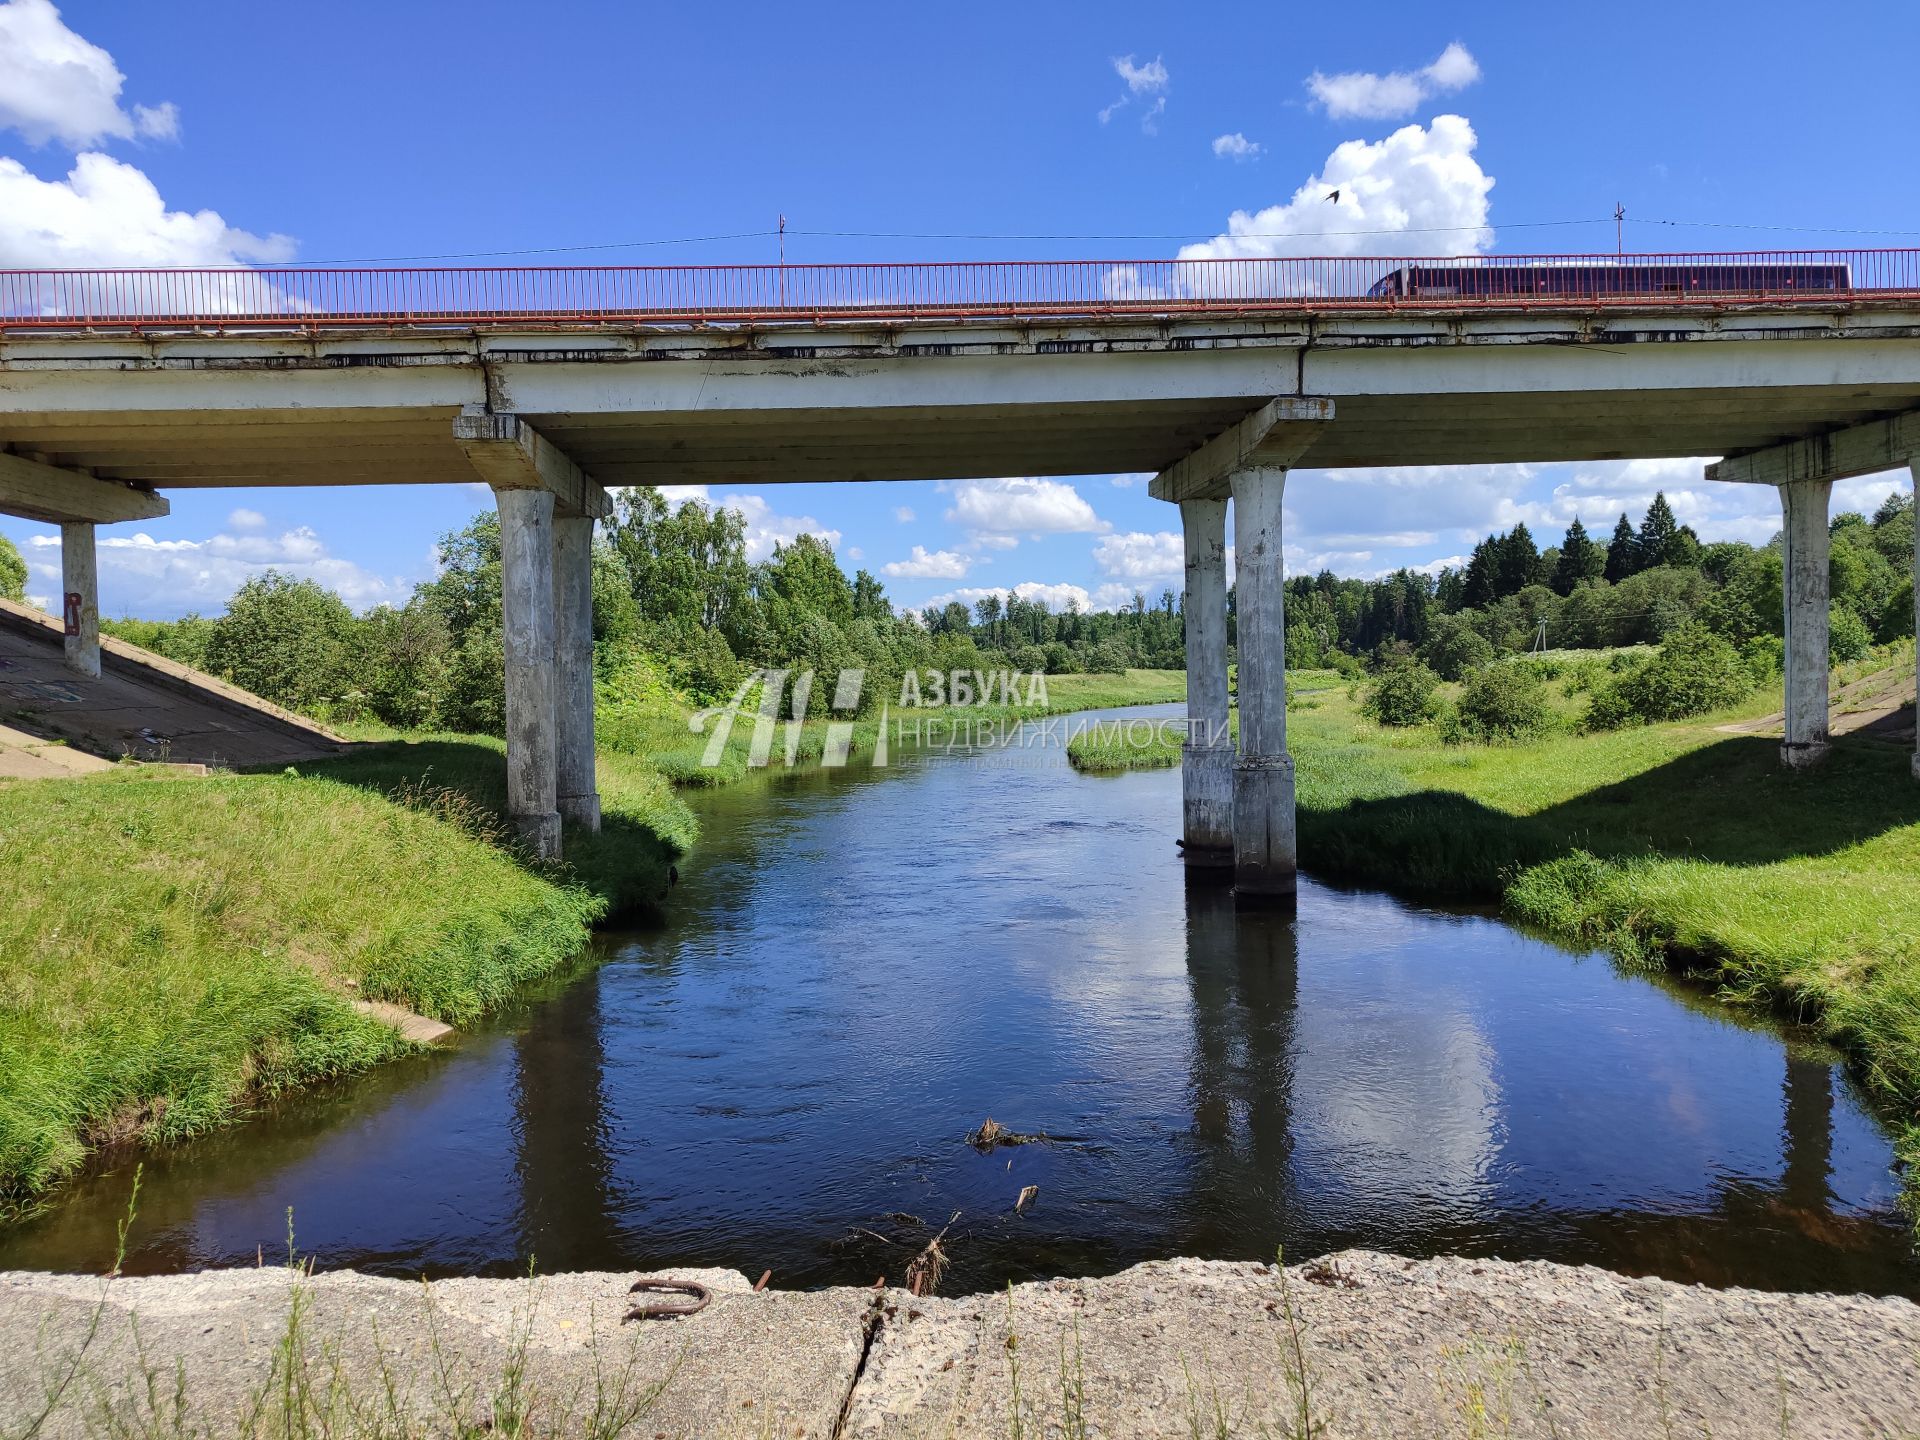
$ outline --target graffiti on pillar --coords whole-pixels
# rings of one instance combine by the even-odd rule
[[[81,632],[83,598],[81,592],[66,592],[64,598],[64,633],[68,636],[78,636]]]

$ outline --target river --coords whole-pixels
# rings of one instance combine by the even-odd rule
[[[961,755],[895,748],[889,767],[813,772],[695,796],[703,837],[659,929],[601,937],[603,957],[449,1048],[277,1106],[251,1123],[148,1157],[128,1270],[138,1273],[285,1258],[289,1206],[299,1249],[322,1265],[407,1275],[726,1265],[789,1287],[901,1279],[910,1256],[948,1222],[949,1289],[974,1290],[1041,1275],[1106,1273],[1153,1256],[1300,1258],[1344,1246],[1560,1260],[1703,1283],[1920,1294],[1920,1268],[1901,1212],[1889,1141],[1831,1053],[1807,1037],[1720,1008],[1683,986],[1619,974],[1603,957],[1571,953],[1495,920],[1303,880],[1296,918],[1236,910],[1229,895],[1187,888],[1177,861],[1178,771],[1087,778],[1067,767],[1055,734],[1036,745]],[[81,1178],[50,1211],[0,1235],[0,1268],[101,1269],[110,1259],[132,1160]],[[979,1153],[962,1138],[987,1117],[1048,1140]]]

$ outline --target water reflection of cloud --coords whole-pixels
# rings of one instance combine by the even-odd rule
[[[1492,1047],[1466,1008],[1435,994],[1427,1004],[1409,1007],[1401,1000],[1359,1003],[1350,992],[1337,997],[1343,1011],[1338,1023],[1316,1023],[1314,997],[1304,993],[1296,1034],[1293,1128],[1295,1180],[1303,1191],[1338,1190],[1347,1202],[1372,1208],[1416,1201],[1431,1214],[1436,1207],[1464,1215],[1480,1208],[1491,1195],[1490,1173],[1500,1142],[1500,1097]]]

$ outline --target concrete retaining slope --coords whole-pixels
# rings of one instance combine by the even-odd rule
[[[233,767],[287,763],[338,753],[345,741],[322,726],[197,670],[109,636],[102,636],[102,673],[96,680],[77,676],[63,664],[63,631],[59,621],[33,608],[0,599],[0,722],[39,742],[60,742],[98,757]],[[42,773],[22,768],[22,776]]]
[[[1291,1435],[1358,1436],[1906,1436],[1920,1427],[1920,1307],[1905,1300],[1710,1290],[1543,1263],[1404,1259],[1355,1251],[1281,1272],[1255,1264],[1180,1260],[1145,1264],[1104,1280],[1043,1282],[961,1299],[917,1299],[900,1291],[755,1292],[734,1272],[679,1271],[715,1287],[714,1304],[691,1319],[620,1324],[631,1275],[581,1274],[526,1281],[456,1280],[427,1285],[342,1273],[303,1278],[281,1268],[119,1281],[19,1273],[0,1276],[0,1433],[20,1432],[58,1395],[44,1434],[285,1432],[289,1412],[309,1417],[293,1430],[338,1435],[496,1431],[558,1435],[908,1437]]]

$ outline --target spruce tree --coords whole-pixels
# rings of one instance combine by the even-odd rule
[[[1529,530],[1522,521],[1498,541],[1497,566],[1497,594],[1500,599],[1515,594],[1536,582],[1539,563],[1538,550]]]
[[[1678,526],[1673,512],[1662,492],[1657,492],[1645,515],[1636,540],[1637,562],[1636,569],[1643,570],[1672,563],[1676,558],[1676,541]]]
[[[1619,518],[1608,548],[1602,577],[1610,583],[1617,584],[1639,570],[1638,537],[1624,512]]]
[[[1582,581],[1595,577],[1605,566],[1597,548],[1590,538],[1577,515],[1569,525],[1559,551],[1558,561],[1550,581],[1551,589],[1563,596],[1568,595]]]
[[[1475,546],[1465,572],[1461,601],[1463,608],[1484,608],[1499,598],[1499,542],[1490,535]]]

